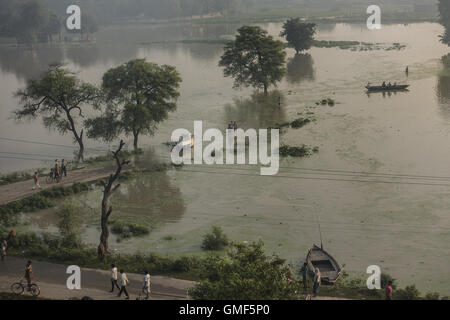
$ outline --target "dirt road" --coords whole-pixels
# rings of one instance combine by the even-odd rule
[[[79,183],[92,181],[109,176],[114,170],[113,168],[91,168],[89,169],[80,169],[72,171],[69,171],[67,177],[64,177],[60,183],[55,183],[47,184],[45,181],[46,176],[41,176],[39,181],[42,188],[42,190],[58,186],[70,186],[77,181]],[[0,186],[0,205],[5,204],[31,196],[39,192],[41,190],[31,190],[34,186],[34,180],[26,180],[28,181],[23,181]]]
[[[33,272],[35,276],[34,282],[39,285],[41,292],[41,297],[60,300],[75,298],[80,298],[88,296],[96,300],[117,300],[124,299],[124,296],[117,298],[117,288],[114,294],[109,292],[111,288],[110,277],[110,271],[81,268],[81,290],[69,290],[66,285],[67,278],[71,275],[66,274],[67,266],[63,265],[44,262],[33,261]],[[151,299],[160,300],[180,300],[188,299],[187,294],[187,289],[195,284],[191,281],[175,279],[161,276],[151,276],[151,288],[152,292]],[[11,257],[6,257],[5,261],[0,263],[0,292],[11,292],[10,289],[11,284],[20,280],[24,274],[26,259]],[[130,295],[130,299],[136,299],[142,287],[143,279],[143,275],[127,273],[130,283],[127,289]]]

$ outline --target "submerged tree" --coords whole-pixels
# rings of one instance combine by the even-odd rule
[[[84,110],[87,105],[92,104],[96,104],[100,99],[101,95],[99,91],[95,86],[81,81],[71,72],[59,65],[51,67],[40,79],[28,81],[26,88],[18,91],[15,96],[20,99],[21,107],[15,111],[15,117],[19,120],[25,118],[36,118],[41,115],[45,127],[56,130],[63,135],[70,132],[79,147],[77,155],[77,160],[84,160],[84,130],[78,126],[77,120],[84,117]]]
[[[143,59],[134,59],[116,68],[111,69],[104,74],[102,86],[106,96],[107,104],[106,109],[101,116],[86,121],[89,137],[102,139],[110,142],[123,132],[127,135],[132,134],[134,139],[133,146],[136,151],[138,147],[138,140],[140,135],[153,135],[157,124],[168,118],[168,113],[176,110],[176,101],[179,95],[178,89],[181,81],[180,75],[173,66],[159,65],[147,62]]]
[[[114,173],[110,175],[108,179],[100,181],[103,188],[103,195],[101,209],[101,228],[100,243],[98,247],[98,256],[101,261],[104,257],[108,251],[109,229],[108,222],[109,224],[109,218],[112,212],[113,208],[109,204],[109,200],[115,191],[120,187],[120,183],[116,184],[115,183],[119,178],[122,171],[124,165],[130,164],[130,161],[120,159],[120,154],[125,144],[121,139],[118,149],[112,153],[116,162],[116,169]]]
[[[226,77],[230,76],[234,78],[234,87],[249,86],[256,88],[263,88],[266,95],[270,85],[274,85],[281,80],[285,72],[285,58],[286,54],[283,50],[283,42],[275,40],[264,30],[257,26],[244,26],[239,29],[235,40],[228,43],[224,49],[225,51],[220,60],[219,66],[224,67],[224,74]]]
[[[280,34],[280,36],[285,37],[290,47],[294,48],[297,54],[302,51],[307,50],[311,47],[316,31],[316,24],[312,23],[302,23],[300,18],[292,18],[283,23],[283,29]]]
[[[444,26],[445,30],[444,34],[441,37],[441,41],[446,44],[450,46],[450,0],[439,0],[439,4],[438,6],[440,14],[440,21],[443,26]]]

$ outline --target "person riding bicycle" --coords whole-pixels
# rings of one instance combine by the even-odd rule
[[[28,287],[28,291],[31,291],[31,284],[34,277],[33,274],[32,261],[28,261],[28,262],[25,269],[25,278],[27,281]]]

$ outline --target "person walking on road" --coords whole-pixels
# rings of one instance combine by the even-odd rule
[[[5,258],[6,254],[7,246],[7,241],[5,240],[3,240],[1,244],[1,261],[3,262]]]
[[[28,287],[28,291],[31,291],[31,284],[34,277],[33,273],[32,262],[33,261],[28,261],[28,262],[25,269],[25,278],[27,281]]]
[[[150,285],[151,277],[148,271],[145,271],[145,274],[143,284],[143,291],[146,295],[146,296],[147,301],[150,297],[151,290],[150,289]]]
[[[392,282],[389,281],[387,286],[386,289],[386,300],[392,300],[393,289],[392,286]]]
[[[111,264],[111,281],[112,287],[110,291],[111,293],[114,292],[114,288],[117,287],[117,288],[120,292],[120,288],[118,284],[118,270],[115,264]]]
[[[34,184],[33,188],[31,189],[34,190],[36,189],[36,187],[40,189],[41,189],[41,187],[39,183],[39,177],[38,172],[35,172],[33,176]]]
[[[126,289],[126,288],[129,283],[129,281],[123,269],[120,270],[121,276],[121,288],[119,292],[118,297],[120,297],[122,293],[125,293],[126,297],[126,299],[129,299],[129,295]]]
[[[67,177],[67,173],[66,164],[64,159],[62,159],[61,166],[61,176],[64,175],[64,177]]]
[[[321,274],[319,268],[317,268],[315,269],[314,282],[314,296],[316,296],[318,295],[321,282]]]

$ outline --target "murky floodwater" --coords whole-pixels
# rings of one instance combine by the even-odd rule
[[[36,75],[49,63],[62,59],[85,80],[98,83],[105,70],[133,58],[143,57],[155,62],[175,65],[183,77],[178,109],[160,127],[156,137],[142,139],[143,144],[153,146],[153,152],[143,156],[142,163],[167,160],[167,149],[160,144],[168,140],[173,129],[183,127],[192,130],[194,120],[203,120],[205,127],[224,128],[229,120],[236,120],[244,128],[265,127],[302,116],[311,116],[315,121],[300,129],[286,131],[280,139],[290,145],[307,144],[320,147],[320,152],[308,158],[282,160],[279,176],[261,177],[256,166],[210,167],[200,166],[146,174],[135,181],[125,183],[113,200],[115,218],[155,226],[149,237],[111,244],[115,249],[126,251],[155,251],[171,254],[199,252],[202,237],[213,224],[222,226],[230,238],[241,241],[264,239],[269,253],[275,252],[294,264],[302,259],[311,245],[320,241],[315,216],[320,219],[324,245],[350,271],[364,273],[368,265],[376,264],[406,285],[415,282],[422,291],[434,290],[450,295],[450,275],[447,269],[450,262],[450,201],[449,197],[450,183],[450,70],[445,71],[441,60],[450,50],[437,41],[442,28],[439,24],[424,23],[420,24],[384,26],[380,31],[368,31],[363,25],[322,25],[317,38],[327,40],[357,40],[366,42],[391,44],[397,42],[408,45],[404,50],[377,50],[360,52],[335,48],[314,48],[297,57],[288,49],[287,75],[278,88],[283,96],[282,109],[268,101],[264,107],[250,89],[234,91],[231,79],[225,79],[217,63],[222,52],[222,46],[213,44],[149,43],[165,40],[225,38],[233,34],[237,26],[214,25],[194,26],[145,26],[107,29],[98,34],[98,44],[84,47],[40,48],[32,52],[8,48],[0,48],[0,124],[0,137],[49,142],[53,144],[71,145],[71,137],[61,137],[42,128],[39,122],[18,125],[7,119],[16,104],[11,94],[30,77]],[[85,233],[86,240],[96,244],[98,236],[97,223],[101,194],[99,190],[76,198],[89,225]],[[0,140],[1,151],[46,155],[71,155],[71,148],[36,145]],[[383,80],[410,84],[410,91],[393,94],[366,94],[363,87],[369,80],[374,84]],[[42,161],[0,158],[0,171],[46,165]],[[54,230],[54,214],[50,211],[34,214],[32,228]],[[334,107],[318,106],[314,103],[327,96],[338,102]],[[273,23],[262,25],[276,36],[282,25]],[[93,141],[89,143],[93,153],[103,146]],[[350,172],[368,172],[382,175],[363,175]],[[408,77],[403,71],[408,64],[410,72]],[[169,235],[175,239],[164,240]]]

